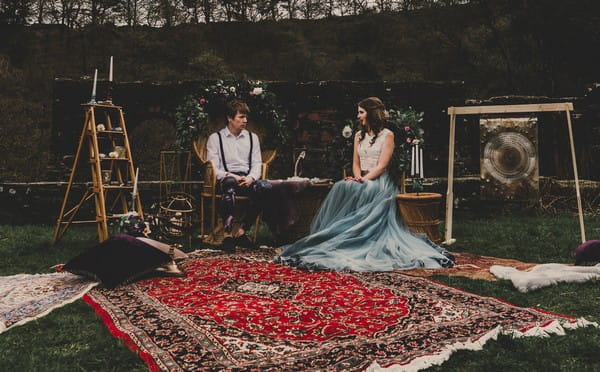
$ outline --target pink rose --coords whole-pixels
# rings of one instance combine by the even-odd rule
[[[411,128],[409,127],[411,126],[405,126],[404,128],[406,132],[409,132]]]
[[[406,141],[407,143],[411,143],[412,141],[412,139],[411,138],[407,138]]]
[[[202,105],[206,103],[206,99],[204,98],[199,98],[198,101],[198,103]]]

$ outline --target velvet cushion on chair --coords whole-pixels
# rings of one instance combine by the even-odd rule
[[[64,266],[63,270],[76,274],[92,278],[99,281],[107,288],[112,288],[120,284],[131,281],[170,261],[170,256],[139,239],[126,234],[118,234],[96,245],[80,255],[73,258]]]

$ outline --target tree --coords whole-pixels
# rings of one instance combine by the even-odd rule
[[[118,0],[118,1],[114,9],[115,15],[118,21],[125,22],[126,26],[132,27],[140,25],[141,23],[140,11],[142,7],[141,4],[141,0]]]
[[[32,0],[2,0],[0,3],[0,23],[11,24],[28,24],[28,19],[32,13]]]
[[[296,15],[299,11],[300,1],[298,0],[285,0],[283,1],[282,2],[282,8],[287,11],[287,18],[290,19],[295,19]]]
[[[257,9],[258,13],[262,19],[278,20],[279,16],[279,7],[280,0],[258,0],[257,5]]]

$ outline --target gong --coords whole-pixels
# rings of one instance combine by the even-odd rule
[[[536,198],[539,194],[538,150],[537,145],[537,120],[533,118],[489,118],[480,120],[481,156],[480,160],[481,170],[481,194],[483,199],[492,200],[530,200]]]

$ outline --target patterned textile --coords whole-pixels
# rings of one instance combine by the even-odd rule
[[[405,274],[414,276],[427,277],[435,275],[460,276],[476,279],[492,281],[498,280],[490,271],[490,267],[494,265],[499,265],[511,267],[521,270],[526,270],[537,265],[533,263],[527,263],[513,259],[499,258],[495,257],[483,256],[465,252],[452,252],[456,261],[454,266],[450,268],[429,269],[425,268],[414,269],[402,271]]]
[[[0,334],[12,327],[24,324],[47,314],[54,309],[63,306],[80,298],[97,283],[70,273],[52,273],[48,274],[21,274],[10,276],[0,277]]]
[[[101,317],[113,335],[121,338],[144,359],[151,370],[314,370],[327,369],[358,370],[391,366],[414,369],[442,363],[456,349],[478,349],[489,339],[503,333],[516,335],[562,333],[564,328],[573,328],[584,323],[571,318],[531,309],[520,308],[496,299],[482,297],[424,279],[404,275],[398,272],[374,272],[356,273],[327,271],[311,272],[275,264],[269,260],[272,254],[223,255],[212,252],[199,252],[200,257],[187,259],[181,266],[188,272],[187,278],[159,278],[146,280],[112,290],[98,288],[91,291],[84,298]]]

